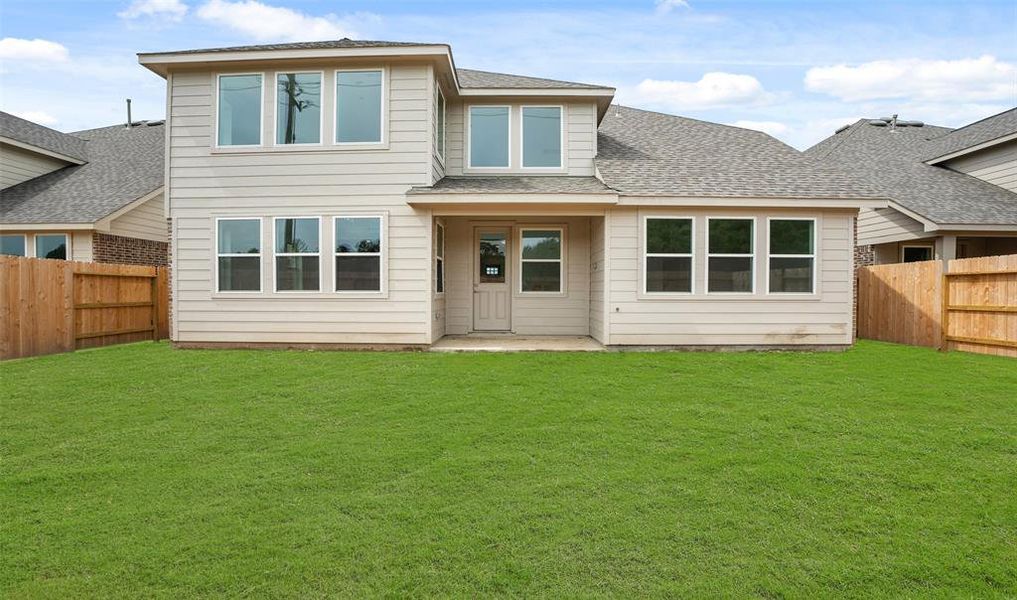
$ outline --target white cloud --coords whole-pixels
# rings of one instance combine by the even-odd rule
[[[188,6],[179,0],[134,0],[125,10],[118,13],[119,17],[130,20],[146,17],[161,19],[167,19],[173,21],[180,21],[186,14],[188,10]]]
[[[0,59],[5,60],[41,62],[62,62],[68,59],[69,53],[66,47],[59,43],[41,39],[34,39],[30,40],[8,37],[0,40]]]
[[[656,0],[656,12],[659,14],[665,14],[670,12],[677,8],[690,8],[689,2],[686,0]]]
[[[224,26],[247,35],[258,41],[304,41],[337,39],[345,37],[356,37],[349,23],[333,14],[322,16],[310,16],[288,8],[271,6],[255,0],[241,0],[233,2],[226,0],[210,0],[198,9],[197,14],[203,20]]]
[[[50,126],[58,122],[57,118],[44,111],[32,110],[26,111],[11,111],[12,114],[23,119],[44,125]]]
[[[805,77],[805,88],[811,91],[829,94],[849,102],[893,98],[934,101],[949,98],[955,101],[975,101],[1013,99],[1017,96],[1017,66],[1000,61],[989,54],[973,59],[939,60],[905,59],[872,61],[855,66],[843,65],[810,68]]]
[[[631,95],[635,101],[678,112],[735,106],[758,105],[770,100],[772,95],[765,91],[761,83],[754,76],[721,72],[711,72],[703,75],[701,79],[694,82],[684,81],[645,79],[635,87]]]
[[[765,121],[739,120],[728,124],[732,126],[764,132],[774,137],[778,137],[787,132],[789,128],[783,123],[775,121]]]

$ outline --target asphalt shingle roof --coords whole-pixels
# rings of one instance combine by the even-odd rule
[[[923,160],[930,148],[939,144],[947,136],[952,135],[950,129],[936,126],[888,128],[870,125],[867,119],[863,119],[805,151],[816,163],[839,166],[851,172],[903,207],[935,223],[965,225],[1017,225],[1017,194],[974,177],[939,166],[925,164]]]
[[[222,47],[148,53],[141,53],[145,55],[195,54],[202,53],[220,53],[254,51],[291,50],[314,49],[372,48],[393,47],[428,46],[438,45],[447,46],[447,44],[439,44],[408,42],[401,42],[370,40],[352,40],[348,38],[343,38],[338,40],[333,40],[238,46]]]
[[[441,194],[480,194],[484,193],[499,194],[614,194],[615,192],[596,177],[554,176],[491,176],[485,177],[472,176],[468,177],[445,177],[430,187],[413,187],[407,194],[412,195]]]
[[[85,160],[85,141],[72,135],[63,133],[4,112],[0,112],[0,135],[14,140],[28,144],[78,160]]]
[[[620,106],[612,104],[601,124],[598,135],[597,167],[607,185],[625,194],[660,196],[701,197],[833,198],[883,198],[874,187],[834,166],[815,164],[795,149],[762,132]]]
[[[932,141],[923,154],[923,160],[931,160],[1003,137],[1017,133],[1017,107],[957,129]]]
[[[597,85],[540,78],[467,69],[456,69],[460,85],[464,88],[501,88],[536,89],[614,89],[607,86]]]
[[[85,149],[86,164],[69,166],[0,191],[0,223],[12,224],[25,223],[93,223],[162,186],[164,178],[165,127],[161,123],[149,125],[143,122],[129,129],[123,125],[119,125],[67,134],[81,140]]]

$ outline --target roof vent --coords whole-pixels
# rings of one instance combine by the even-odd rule
[[[873,119],[875,120],[870,120],[869,119],[868,124],[879,127],[884,127],[888,125],[888,121],[885,121],[881,119]]]
[[[847,124],[839,128],[835,131],[835,135],[840,133],[848,129],[850,129],[851,125]]]
[[[165,120],[156,120],[154,121],[150,121],[146,122],[147,126],[160,126],[165,124]]]

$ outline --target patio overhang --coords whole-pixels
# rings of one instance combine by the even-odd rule
[[[434,215],[459,216],[495,213],[508,216],[536,214],[585,215],[603,215],[606,208],[618,204],[617,195],[596,194],[428,194],[408,196],[407,203],[412,206],[430,208]]]

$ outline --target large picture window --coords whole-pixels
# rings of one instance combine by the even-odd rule
[[[545,229],[521,229],[521,292],[554,293],[562,293],[563,265],[563,229],[543,228]]]
[[[15,256],[25,257],[27,250],[26,243],[26,236],[23,234],[5,234],[0,236],[0,255]]]
[[[645,230],[645,293],[691,293],[693,289],[692,249],[693,245],[693,220],[689,218],[647,218]]]
[[[237,75],[219,75],[218,80],[217,146],[256,146],[261,144],[262,112],[262,74],[239,74]]]
[[[768,274],[768,292],[773,293],[813,293],[815,289],[815,273],[816,247],[815,234],[816,224],[814,219],[770,219],[769,223]]]
[[[357,216],[355,217],[336,217],[335,222],[335,290],[341,292],[382,292],[382,218],[375,216]]]
[[[708,262],[707,269],[708,293],[753,293],[754,286],[754,218],[709,218],[708,223]]]
[[[37,234],[35,237],[35,257],[40,258],[66,260],[68,257],[68,236],[65,234]]]
[[[436,223],[435,242],[435,291],[440,294],[444,293],[445,277],[444,261],[445,249],[445,227],[440,223]]]
[[[320,222],[318,218],[275,218],[274,223],[275,285],[276,291],[320,291],[320,246],[319,242]]]
[[[308,73],[276,73],[276,145],[301,144],[319,144],[321,140],[321,116],[322,76],[320,72]]]
[[[383,107],[383,70],[366,70],[364,71],[337,71],[336,76],[336,143],[380,143],[382,139]]]
[[[509,106],[471,106],[469,110],[469,168],[509,168]]]
[[[557,106],[551,107],[525,106],[521,108],[522,128],[522,167],[527,168],[562,168],[562,108]]]
[[[261,218],[224,218],[217,221],[217,272],[218,292],[261,292]]]

